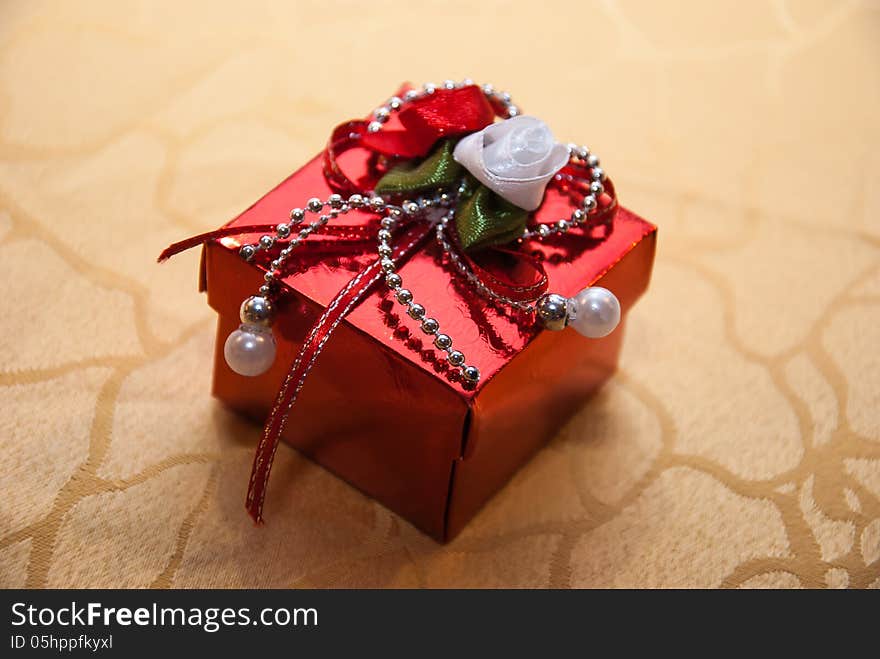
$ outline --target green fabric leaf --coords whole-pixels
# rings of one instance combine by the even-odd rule
[[[481,184],[464,169],[452,156],[457,139],[447,139],[439,143],[428,157],[419,163],[405,162],[396,166],[384,175],[375,188],[377,194],[399,195],[456,187],[464,180],[464,192],[460,193],[455,219],[457,229],[462,246],[467,250],[474,250],[489,246],[508,243],[520,236],[525,228],[528,212],[508,202]]]
[[[411,162],[404,162],[394,167],[380,179],[375,189],[378,194],[399,194],[429,190],[443,187],[448,188],[456,186],[463,175],[464,169],[453,157],[453,152],[456,140],[448,139],[442,141],[426,159],[415,165]]]
[[[521,235],[525,229],[528,216],[527,211],[512,204],[494,193],[486,187],[470,178],[469,185],[474,192],[462,194],[456,210],[455,220],[460,242],[465,250],[474,250],[489,246],[509,243]]]

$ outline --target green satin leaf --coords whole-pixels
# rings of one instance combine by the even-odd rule
[[[473,250],[489,246],[509,243],[521,235],[527,222],[528,212],[506,201],[481,184],[464,169],[452,156],[457,139],[448,139],[439,143],[428,157],[419,163],[405,162],[394,167],[380,179],[375,189],[377,194],[406,194],[455,187],[464,181],[464,190],[459,196],[455,222],[463,249]]]
[[[463,193],[456,209],[455,221],[460,241],[465,250],[474,250],[489,246],[505,244],[514,240],[523,233],[528,217],[527,211],[514,205],[500,197],[484,186],[471,179],[468,186],[474,188],[472,194]]]
[[[376,193],[383,194],[398,194],[428,190],[444,187],[449,188],[457,185],[463,174],[463,167],[453,159],[453,152],[456,140],[449,139],[441,142],[427,158],[414,166],[411,162],[404,162],[394,167],[380,179],[375,189]]]

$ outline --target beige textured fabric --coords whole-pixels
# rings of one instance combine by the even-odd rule
[[[0,277],[4,291],[0,356],[0,586],[152,586],[879,587],[880,571],[880,17],[877,3],[839,2],[577,2],[508,3],[448,1],[427,6],[377,0],[370,3],[223,3],[4,2],[0,11]],[[197,253],[158,267],[153,259],[166,243],[223,223],[318,150],[337,121],[364,113],[404,79],[439,81],[450,76],[488,81],[513,92],[521,107],[548,122],[559,139],[587,141],[603,158],[624,202],[662,227],[653,287],[633,315],[620,375],[498,495],[455,542],[443,547],[289,449],[279,450],[264,530],[254,530],[242,507],[257,428],[232,416],[209,398],[213,316],[196,290]]]

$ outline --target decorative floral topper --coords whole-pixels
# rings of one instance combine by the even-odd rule
[[[468,250],[509,243],[523,234],[529,213],[540,206],[548,181],[569,162],[570,154],[568,147],[556,142],[547,125],[534,117],[520,116],[489,125],[462,138],[442,139],[425,160],[410,159],[392,168],[377,184],[376,193],[394,195],[428,191],[457,185],[462,180],[455,217],[457,231],[462,246]]]
[[[491,190],[514,205],[527,211],[533,211],[540,206],[547,183],[569,160],[569,147],[555,141],[551,131],[544,122],[532,116],[518,116],[489,126],[482,130],[462,138],[455,147],[454,159],[461,164],[477,179]]]

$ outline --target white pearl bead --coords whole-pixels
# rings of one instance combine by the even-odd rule
[[[573,313],[569,319],[569,325],[582,335],[589,338],[601,338],[611,333],[620,322],[621,312],[619,301],[613,293],[604,287],[588,287],[571,299]]]
[[[268,370],[274,361],[276,353],[275,341],[271,330],[252,325],[242,324],[238,329],[230,334],[224,345],[224,356],[227,363],[233,371],[244,376],[257,376]]]

